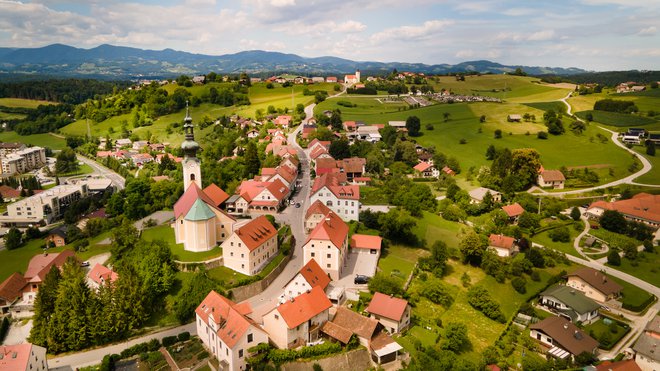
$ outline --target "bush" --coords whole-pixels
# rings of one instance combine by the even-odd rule
[[[189,340],[190,338],[190,333],[188,332],[183,332],[178,335],[178,340],[179,342],[183,342]]]
[[[162,339],[162,344],[164,347],[168,347],[178,342],[178,340],[177,336],[167,336]]]
[[[525,294],[526,292],[526,280],[522,277],[517,277],[511,280],[511,284],[518,293]]]
[[[539,131],[537,134],[537,138],[540,139],[547,139],[548,137],[548,133],[544,131]]]
[[[607,261],[609,265],[616,266],[620,266],[621,264],[621,258],[617,250],[611,250],[607,256]]]
[[[481,286],[474,286],[469,289],[467,294],[468,302],[471,306],[480,311],[487,317],[502,323],[507,322],[501,310],[499,303],[493,300],[488,291],[488,290]]]
[[[548,234],[548,235],[552,240],[554,242],[562,242],[566,243],[570,241],[570,233],[567,227],[562,227],[551,230]]]
[[[502,138],[502,130],[498,129],[497,128],[494,132],[494,137],[495,139],[499,139]]]

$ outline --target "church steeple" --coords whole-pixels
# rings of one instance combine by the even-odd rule
[[[186,158],[190,157],[195,159],[196,153],[199,148],[199,144],[194,140],[194,129],[192,121],[189,112],[188,102],[186,102],[186,115],[184,119],[184,124],[183,126],[185,135],[185,139],[182,144],[181,147],[183,151]]]
[[[184,191],[194,182],[200,189],[202,185],[201,174],[201,167],[199,158],[195,157],[200,145],[194,140],[194,133],[193,124],[189,112],[188,102],[186,102],[186,114],[183,127],[184,128],[185,138],[181,145],[181,147],[184,153],[184,158],[182,162],[183,168]]]

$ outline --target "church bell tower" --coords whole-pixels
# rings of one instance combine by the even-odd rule
[[[186,115],[183,126],[185,135],[185,138],[181,146],[184,153],[184,158],[182,162],[183,170],[184,192],[194,182],[198,187],[202,188],[201,170],[200,161],[196,156],[196,154],[199,148],[199,144],[194,139],[194,130],[192,120],[189,114],[188,102],[186,108]]]

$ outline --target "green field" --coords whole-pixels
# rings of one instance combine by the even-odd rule
[[[459,234],[465,226],[459,223],[448,221],[437,215],[424,211],[423,214],[423,218],[417,220],[417,225],[414,229],[415,234],[426,241],[426,245],[430,247],[435,242],[439,240],[444,241],[448,247],[458,247],[459,239]]]
[[[41,105],[47,105],[54,104],[53,102],[38,100],[33,100],[17,98],[0,98],[0,106],[10,107],[14,108],[36,108]]]
[[[544,232],[538,234],[531,238],[532,241],[541,245],[547,248],[551,248],[567,254],[582,258],[582,256],[577,252],[573,246],[573,242],[574,240],[580,232],[575,231],[575,229],[571,225],[567,226],[571,235],[570,242],[565,243],[560,241],[554,242],[548,235],[549,231]]]
[[[598,340],[600,344],[599,348],[609,350],[622,338],[630,331],[630,327],[617,321],[612,321],[613,326],[605,324],[605,319],[599,319],[599,320],[584,327],[584,331],[595,339]],[[616,330],[613,333],[612,330]]]
[[[404,279],[406,279],[414,267],[419,257],[426,256],[429,254],[427,250],[399,245],[391,245],[384,250],[379,260],[378,265],[379,270],[388,275],[394,274]]]
[[[622,258],[620,266],[610,266],[613,268],[621,271],[650,283],[657,287],[660,287],[660,253],[656,252],[652,253],[641,252],[635,261],[631,261],[630,259]]]
[[[158,240],[163,240],[169,245],[174,259],[179,261],[188,262],[192,262],[208,260],[222,255],[222,249],[218,247],[206,252],[197,252],[185,251],[183,248],[183,244],[176,244],[175,242],[174,229],[168,224],[163,225],[143,230],[141,237],[145,240],[149,241]]]
[[[63,177],[70,177],[83,175],[90,174],[94,172],[94,169],[90,166],[86,164],[84,164],[79,166],[78,170],[71,172],[58,174],[58,176]]]
[[[540,110],[547,111],[552,110],[556,112],[565,112],[567,107],[563,102],[559,101],[551,101],[547,102],[541,102],[523,103],[526,105]],[[541,117],[538,118],[541,119]]]
[[[634,285],[619,279],[611,276],[609,277],[615,281],[623,287],[622,293],[623,298],[619,300],[624,304],[635,306],[641,305],[647,301],[651,295],[651,294],[638,287]]]
[[[634,181],[638,183],[645,184],[652,184],[656,185],[660,184],[660,166],[660,151],[656,152],[655,156],[646,155],[645,147],[641,146],[634,146],[633,150],[640,154],[650,161],[652,166],[652,170],[645,174],[640,177],[636,178]]]
[[[315,107],[315,114],[319,114],[326,110],[334,110],[338,109],[342,112],[342,116],[349,115],[352,117],[358,117],[362,115],[382,114],[386,113],[397,112],[409,106],[408,104],[402,101],[386,102],[383,98],[365,97],[361,97],[357,95],[346,96],[345,94],[338,97],[326,100]],[[353,107],[348,107],[337,104],[340,102],[348,102],[357,106]],[[362,120],[358,118],[351,119],[357,121]]]
[[[627,114],[612,112],[593,110],[575,112],[576,116],[582,119],[586,119],[586,114],[591,113],[593,117],[593,121],[601,123],[609,126],[620,127],[631,127],[644,126],[654,124],[658,124],[657,120],[650,118]]]
[[[0,132],[0,142],[19,142],[24,143],[27,145],[31,145],[52,148],[50,149],[56,150],[60,150],[66,148],[66,144],[65,140],[46,133],[44,134],[38,134],[23,136],[19,135],[13,131],[9,131],[5,132]]]
[[[563,98],[567,93],[566,89],[561,89],[541,84],[539,79],[534,78],[508,75],[484,75],[478,76],[466,76],[464,81],[456,81],[455,77],[451,76],[441,76],[437,78],[437,83],[434,78],[429,80],[429,84],[433,85],[436,92],[446,89],[456,94],[492,96],[509,101],[524,102],[547,101]]]
[[[23,119],[27,116],[25,114],[11,113],[4,112],[0,111],[0,120],[10,120],[19,119]]]

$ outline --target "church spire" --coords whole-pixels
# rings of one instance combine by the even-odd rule
[[[186,115],[184,119],[184,123],[183,128],[184,128],[185,138],[181,146],[182,150],[184,151],[185,157],[196,158],[196,153],[199,148],[199,144],[194,140],[194,130],[192,120],[190,116],[189,110],[188,101],[186,101]]]

